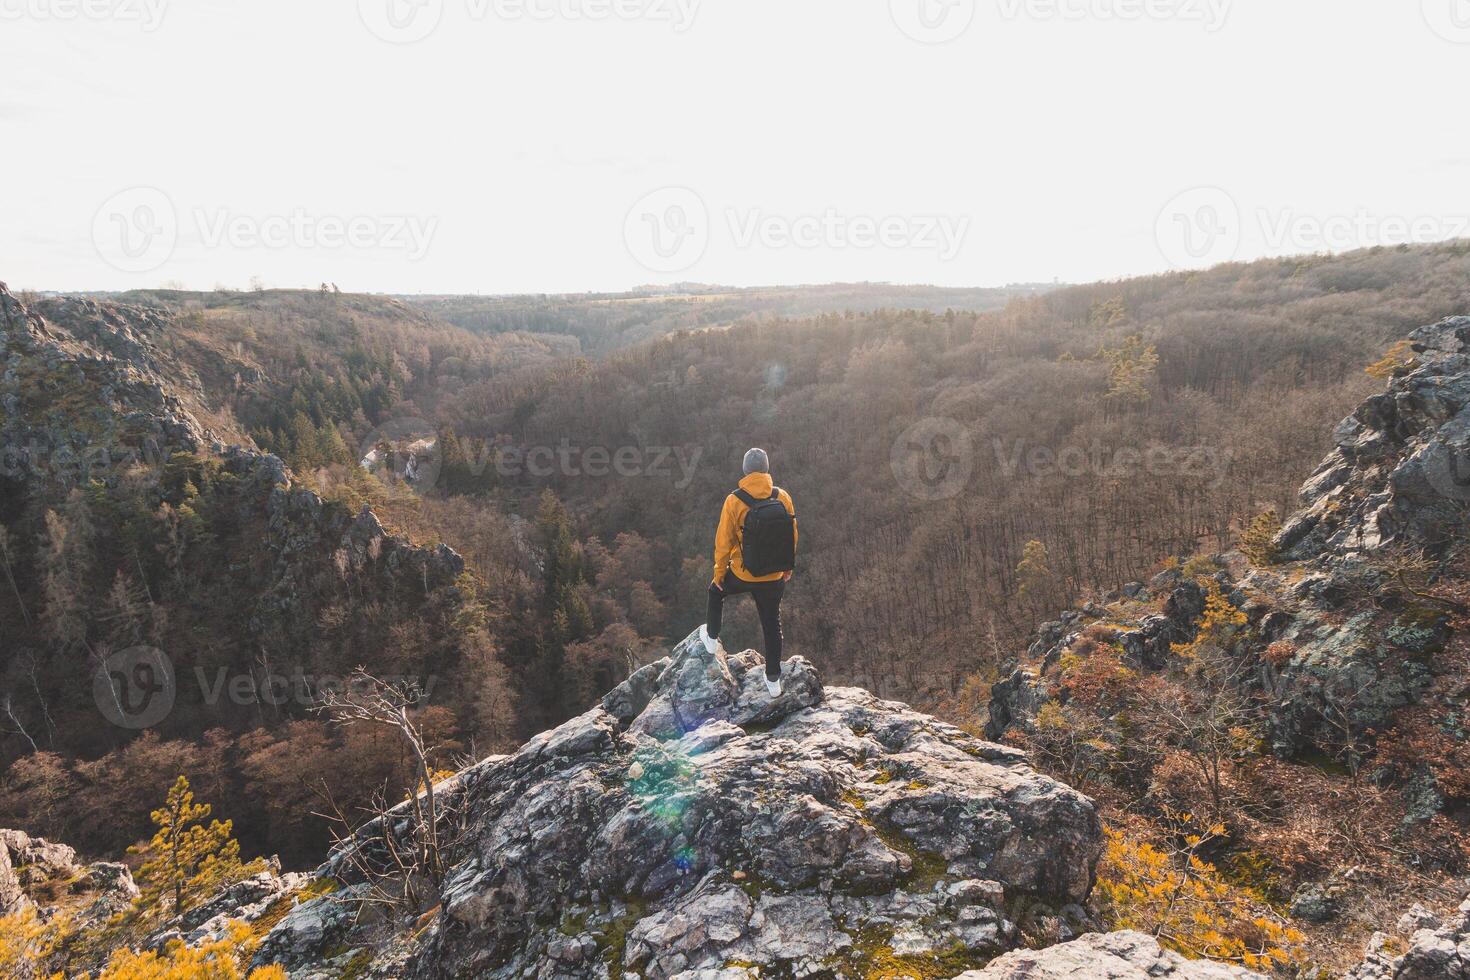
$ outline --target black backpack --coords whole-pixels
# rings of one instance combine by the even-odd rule
[[[780,490],[773,488],[771,497],[766,500],[758,500],[745,490],[739,488],[733,494],[749,508],[744,520],[742,535],[742,563],[747,571],[756,576],[762,576],[795,570],[795,519],[780,499]]]

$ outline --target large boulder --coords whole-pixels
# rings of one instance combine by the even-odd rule
[[[813,667],[798,657],[785,662],[783,694],[767,694],[757,653],[711,654],[691,635],[666,658],[637,672],[593,710],[533,739],[514,755],[475,766],[440,787],[442,807],[459,829],[431,922],[402,969],[412,976],[600,976],[624,970],[656,978],[721,969],[736,963],[803,975],[820,971],[860,974],[883,962],[946,962],[957,972],[1016,946],[1035,919],[1089,925],[1084,909],[1103,841],[1097,809],[1089,798],[1032,770],[1019,751],[987,742],[926,715],[852,688],[823,688]],[[280,924],[262,948],[290,950],[293,961],[308,962],[313,942],[341,950],[357,941],[305,908]],[[351,881],[354,863],[340,851],[321,872]]]
[[[8,916],[20,911],[30,903],[22,888],[8,848],[0,842],[0,917]]]
[[[32,836],[17,830],[0,829],[0,915],[12,914],[28,906],[40,907],[43,916],[49,915],[48,908],[63,895],[90,900],[88,905],[78,907],[79,924],[86,925],[101,922],[126,909],[139,894],[129,869],[123,864],[102,862],[85,865],[80,864],[75,850],[67,845]]]
[[[1262,975],[1239,967],[1207,961],[1190,960],[1163,948],[1154,937],[1132,931],[1090,935],[1040,950],[1019,950],[1003,955],[982,970],[963,973],[957,980],[1119,980],[1266,980]]]
[[[1470,980],[1470,897],[1460,905],[1457,915],[1442,925],[1434,927],[1433,917],[1426,914],[1409,918],[1407,925],[1424,925],[1413,932],[1405,952],[1397,956],[1387,951],[1386,936],[1377,933],[1371,943],[1365,961],[1345,976],[1344,980]]]
[[[1372,551],[1391,543],[1437,551],[1461,536],[1464,504],[1470,500],[1470,333],[1470,317],[1461,316],[1417,329],[1410,336],[1415,362],[1391,379],[1385,392],[1368,399],[1334,431],[1335,447],[1300,491],[1304,508],[1288,520],[1274,543],[1284,558],[1298,561],[1323,556],[1348,557]]]

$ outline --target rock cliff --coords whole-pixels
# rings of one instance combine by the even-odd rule
[[[1087,925],[1086,902],[1103,841],[1093,801],[1031,769],[1020,754],[858,689],[823,687],[811,666],[798,657],[786,663],[785,692],[773,700],[765,691],[757,654],[712,655],[691,635],[669,657],[641,669],[586,713],[532,740],[510,757],[488,760],[443,783],[437,795],[452,835],[447,871],[420,933],[385,944],[346,911],[372,887],[353,872],[361,855],[339,850],[316,877],[342,881],[342,889],[299,906],[268,934],[256,962],[285,962],[296,976],[308,976],[331,955],[372,959],[374,975],[595,977],[632,973],[650,977],[742,975],[755,968],[856,976],[884,968],[951,976],[1024,943],[1064,939]],[[366,833],[351,848],[373,848],[375,835]]]
[[[82,865],[72,847],[30,836],[17,830],[0,830],[0,916],[8,916],[29,908],[47,909],[60,896],[67,896],[70,905],[79,906],[79,922],[84,925],[103,923],[125,907],[140,894],[127,867],[117,863],[100,862]]]
[[[1351,558],[1395,543],[1439,553],[1463,540],[1466,504],[1470,502],[1470,374],[1470,317],[1455,317],[1415,330],[1408,339],[1414,357],[1390,380],[1386,391],[1366,400],[1333,431],[1335,447],[1300,491],[1304,507],[1286,523],[1275,543],[1283,559]]]
[[[1028,729],[1045,703],[1057,695],[1057,664],[1093,624],[1107,624],[1133,668],[1152,672],[1178,662],[1171,649],[1195,640],[1209,585],[1247,617],[1247,629],[1235,637],[1233,651],[1250,669],[1241,671],[1241,689],[1261,703],[1268,719],[1271,747],[1282,758],[1339,751],[1390,724],[1396,712],[1430,698],[1435,678],[1434,656],[1448,642],[1453,604],[1424,598],[1404,576],[1407,567],[1428,577],[1464,547],[1470,468],[1470,317],[1457,317],[1418,329],[1409,336],[1414,356],[1390,381],[1385,392],[1370,398],[1334,430],[1335,447],[1300,491],[1303,508],[1286,521],[1274,542],[1273,562],[1257,567],[1238,553],[1218,555],[1191,576],[1168,570],[1146,584],[1136,583],[1040,627],[1022,665],[995,686],[986,736],[999,740],[1009,728]]]
[[[28,309],[0,283],[0,351],[4,358],[0,396],[0,480],[15,490],[13,503],[30,496],[54,499],[65,490],[95,481],[114,486],[130,465],[161,466],[179,451],[214,458],[240,482],[243,517],[263,516],[268,529],[267,547],[278,559],[270,596],[262,598],[261,615],[288,606],[304,572],[294,559],[329,557],[341,548],[360,560],[375,538],[373,567],[430,585],[449,583],[465,569],[462,559],[448,548],[422,549],[388,533],[368,508],[353,516],[297,483],[281,459],[250,446],[227,445],[199,421],[207,412],[203,388],[191,369],[160,349],[158,339],[170,328],[171,314],[161,310],[73,298],[45,299]]]

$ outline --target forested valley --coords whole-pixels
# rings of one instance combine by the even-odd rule
[[[983,725],[990,684],[1021,653],[1035,623],[1078,600],[1148,576],[1164,559],[1229,548],[1260,513],[1292,511],[1296,489],[1326,451],[1333,425],[1379,382],[1366,371],[1412,328],[1470,308],[1470,247],[1462,243],[1263,262],[1024,295],[993,311],[887,309],[780,318],[762,314],[625,341],[546,329],[468,331],[396,300],[321,292],[125,294],[102,302],[162,310],[137,326],[179,404],[222,441],[279,455],[294,486],[320,494],[271,511],[276,485],[206,449],[90,470],[82,465],[6,473],[1,504],[1,823],[111,853],[148,834],[149,813],[177,772],[189,770],[220,811],[235,815],[246,852],[312,863],[329,841],[327,812],[365,807],[376,790],[398,798],[413,784],[391,735],[331,724],[301,698],[204,702],[192,678],[344,675],[360,663],[389,674],[436,679],[423,724],[442,769],[500,750],[575,714],[700,622],[715,518],[749,445],[770,450],[776,479],[797,501],[803,548],[785,611],[788,648],[816,663],[828,683],[862,685],[971,727]],[[88,684],[98,658],[142,643],[169,653],[180,679],[180,707],[143,735],[99,724]],[[432,477],[415,485],[359,461],[406,430],[431,438]],[[79,434],[96,424],[92,388],[65,374],[24,379],[48,412],[74,413]],[[945,484],[914,483],[912,454],[933,450],[932,432],[944,434]],[[361,550],[321,546],[369,507],[391,537],[366,529]],[[733,646],[756,642],[753,612],[739,605],[726,632]],[[71,300],[20,297],[64,325]]]

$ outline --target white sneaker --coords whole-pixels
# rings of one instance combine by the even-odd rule
[[[780,696],[782,692],[782,683],[780,677],[773,681],[768,677],[766,677],[766,684],[768,691],[773,698]]]
[[[712,638],[708,635],[707,624],[699,627],[699,637],[707,652],[711,654],[716,654],[719,649],[719,642],[717,638]]]

